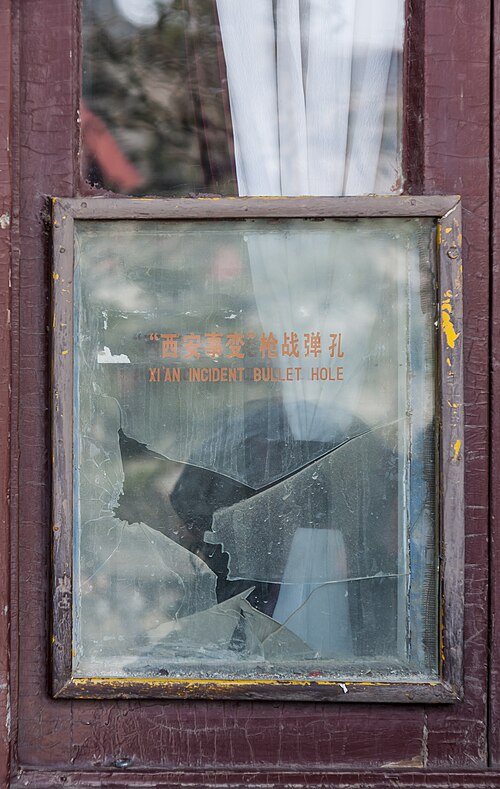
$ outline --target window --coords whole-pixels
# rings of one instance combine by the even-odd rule
[[[88,0],[84,3],[83,106],[82,110],[83,176],[93,184],[127,194],[169,196],[207,193],[225,195],[324,195],[389,194],[401,192],[402,54],[404,31],[404,3],[400,0],[265,0],[167,0],[147,4],[121,0],[108,3]]]
[[[55,525],[55,689],[59,694],[105,695],[118,687],[121,694],[279,694],[289,697],[452,700],[460,691],[460,659],[447,656],[450,640],[460,639],[459,569],[452,552],[460,552],[461,490],[460,216],[458,198],[342,198],[142,201],[90,199],[54,203]],[[438,555],[444,558],[439,586]]]
[[[160,696],[196,688],[196,693],[246,693],[237,682],[249,683],[251,694],[292,684],[289,699],[305,693],[383,699],[387,688],[401,699],[452,700],[459,692],[460,659],[443,660],[448,647],[439,633],[451,619],[456,623],[446,638],[460,637],[460,601],[454,607],[444,587],[459,588],[459,559],[439,567],[439,556],[449,556],[449,481],[460,484],[461,455],[459,206],[457,198],[247,200],[246,196],[387,194],[401,191],[400,139],[403,8],[399,0],[372,2],[190,0],[141,5],[122,0],[106,5],[86,2],[82,127],[84,175],[94,184],[135,193],[240,195],[238,200],[111,201],[55,202],[55,408],[65,391],[63,420],[54,427],[72,441],[72,470],[65,453],[56,452],[56,554],[66,569],[55,585],[55,687],[57,693],[106,693],[113,679],[127,694],[142,693],[140,682],[153,681]],[[453,545],[460,551],[460,485]],[[71,595],[63,615],[56,601],[61,590]],[[71,499],[73,508],[60,525],[61,502]],[[454,280],[442,264],[452,259]],[[437,341],[440,320],[446,346]]]

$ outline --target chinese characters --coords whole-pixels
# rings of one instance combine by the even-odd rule
[[[277,359],[277,358],[290,359],[308,358],[315,359],[322,356],[327,356],[331,359],[344,359],[344,353],[342,346],[342,333],[330,333],[323,337],[319,331],[306,332],[300,335],[293,330],[279,335],[272,332],[262,332],[260,336],[253,332],[237,332],[225,334],[221,332],[209,332],[202,334],[190,333],[183,335],[176,333],[151,333],[149,337],[150,341],[159,343],[161,359],[200,359],[205,356],[213,359],[242,360],[246,358]]]

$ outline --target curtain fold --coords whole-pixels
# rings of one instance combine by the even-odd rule
[[[393,53],[401,47],[401,0],[273,0],[254,0],[250,3],[239,0],[216,0],[226,65],[234,136],[239,195],[315,195],[368,194],[375,191],[388,100],[396,98],[388,88]],[[391,193],[397,173],[391,173],[380,192]],[[397,128],[395,124],[390,139],[385,141],[397,155]]]
[[[276,40],[272,0],[253,0],[249,2],[240,2],[233,0],[222,0],[217,6],[227,72],[233,129],[238,190],[240,195],[281,195],[279,164],[279,143],[277,113]]]

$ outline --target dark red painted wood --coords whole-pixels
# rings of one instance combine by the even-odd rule
[[[466,491],[467,495],[465,701],[451,707],[336,705],[276,702],[134,701],[53,701],[48,694],[49,467],[48,462],[48,253],[42,218],[45,194],[73,195],[78,171],[75,160],[78,71],[76,40],[76,0],[25,0],[17,4],[21,42],[19,83],[23,109],[19,117],[21,264],[13,281],[19,301],[13,303],[13,326],[19,329],[21,357],[16,363],[13,396],[19,400],[20,475],[14,477],[19,504],[16,531],[17,578],[21,579],[18,626],[20,657],[18,712],[18,759],[23,768],[45,768],[48,775],[34,777],[31,786],[89,786],[93,769],[97,786],[135,785],[126,773],[107,774],[116,758],[128,756],[143,774],[143,785],[156,783],[144,773],[149,766],[169,771],[198,771],[198,777],[178,774],[177,784],[239,783],[235,770],[246,773],[239,785],[334,785],[339,768],[355,772],[344,784],[382,787],[395,780],[398,769],[478,769],[486,767],[487,625],[488,412],[487,337],[488,325],[488,168],[490,3],[467,0],[426,0],[424,130],[424,191],[464,195],[466,325]],[[498,777],[473,776],[428,778],[428,786],[498,786]],[[361,777],[362,770],[392,769],[392,777]],[[412,773],[407,785],[425,785],[423,777]],[[175,777],[158,778],[157,786],[176,785]]]
[[[49,246],[45,217],[47,213],[46,194],[57,191],[69,194],[73,191],[76,171],[78,84],[77,32],[78,28],[77,3],[58,0],[49,3],[38,0],[25,0],[15,4],[15,28],[19,49],[16,60],[17,114],[14,126],[17,137],[16,175],[19,185],[19,224],[21,265],[15,265],[13,273],[13,333],[18,340],[13,361],[14,445],[14,459],[12,473],[13,507],[13,577],[20,579],[17,616],[12,623],[14,644],[19,643],[15,693],[12,710],[16,716],[18,759],[31,761],[40,749],[58,765],[70,763],[71,708],[63,705],[58,709],[49,709],[43,704],[47,693],[48,652],[49,560],[50,496],[48,398],[48,324]]]
[[[0,5],[0,88],[0,785],[7,785],[8,780],[10,755],[10,665],[9,642],[10,600],[10,548],[8,490],[9,481],[10,391],[10,292],[9,284],[10,268],[10,219],[12,215],[10,141],[12,77],[11,48],[11,0],[1,0]]]
[[[450,714],[447,710],[430,709],[426,712],[427,764],[434,769],[462,766],[480,767],[487,764],[486,708],[488,652],[488,390],[489,242],[489,169],[490,3],[465,0],[427,0],[425,25],[424,182],[426,193],[450,191],[462,194],[464,237],[465,359],[466,545],[465,604],[465,701]]]
[[[404,100],[403,155],[404,191],[410,194],[423,194],[423,172],[424,168],[423,141],[424,103],[424,60],[425,50],[424,46],[425,28],[425,3],[420,0],[405,0],[406,18],[405,54],[403,68],[403,77],[404,81],[403,94]]]
[[[139,789],[198,789],[208,787],[222,786],[226,789],[270,789],[275,786],[293,789],[300,787],[311,789],[325,789],[329,787],[341,789],[388,789],[393,786],[399,789],[415,789],[422,786],[431,789],[491,789],[500,785],[500,773],[469,772],[465,773],[438,773],[407,770],[396,774],[390,771],[362,773],[355,771],[351,772],[305,771],[295,770],[284,773],[251,771],[239,772],[225,771],[216,775],[212,772],[151,773],[137,773],[133,771],[86,773],[76,772],[38,772],[21,770],[11,786],[17,789],[52,789],[63,786],[82,787],[96,789],[112,789],[123,786]]]
[[[490,760],[491,767],[500,766],[500,4],[497,0],[494,4],[493,24],[494,44],[492,51],[492,162],[492,203],[491,240],[492,244],[491,349],[491,561],[490,565],[491,579],[491,666],[489,728]]]

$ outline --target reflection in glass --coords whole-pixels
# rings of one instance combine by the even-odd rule
[[[401,191],[400,135],[404,2],[398,0],[238,0],[83,0],[83,36],[82,175],[92,184],[130,194],[181,195],[211,193],[226,195],[295,195],[388,194]]]
[[[420,219],[282,220],[279,224],[265,219],[223,222],[77,222],[75,344],[77,378],[75,507],[77,574],[74,669],[77,676],[282,677],[431,677],[436,675],[436,582],[434,454],[434,376],[433,221]]]

